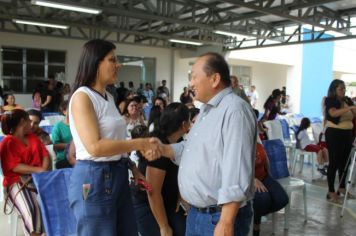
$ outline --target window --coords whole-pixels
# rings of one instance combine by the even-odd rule
[[[1,78],[3,81],[3,86],[5,91],[12,91],[18,93],[32,93],[38,84],[43,81],[51,75],[57,77],[60,75],[62,78],[65,73],[65,66],[66,52],[62,51],[38,49],[7,47],[1,47],[2,63],[2,71]]]

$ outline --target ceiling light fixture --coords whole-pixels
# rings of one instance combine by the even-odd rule
[[[172,42],[184,44],[188,44],[198,46],[200,46],[204,44],[200,42],[191,41],[183,40],[173,39],[169,39],[170,42]]]
[[[66,10],[74,11],[92,14],[99,14],[103,11],[102,10],[93,8],[84,7],[66,4],[49,1],[36,0],[32,0],[31,3],[36,5],[41,6],[55,8]]]
[[[67,29],[70,27],[66,25],[61,25],[48,23],[40,22],[31,21],[16,19],[11,20],[15,23],[22,24],[37,26],[48,27],[52,28]]]
[[[234,33],[226,31],[218,30],[214,30],[213,32],[217,34],[233,37],[235,37],[239,40],[246,39],[253,39],[256,37],[253,37],[241,34]]]

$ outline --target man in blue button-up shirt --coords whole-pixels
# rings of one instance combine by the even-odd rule
[[[248,235],[252,217],[252,210],[250,201],[254,195],[254,168],[256,137],[256,119],[250,106],[232,91],[228,66],[223,57],[215,53],[208,53],[198,58],[192,69],[192,78],[190,84],[195,93],[195,98],[204,103],[200,113],[185,142],[172,145],[161,145],[161,155],[169,157],[180,165],[178,179],[180,192],[183,198],[192,205],[187,220],[186,235],[217,236]]]

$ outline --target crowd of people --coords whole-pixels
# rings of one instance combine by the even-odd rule
[[[260,119],[256,107],[259,97],[254,85],[247,94],[239,85],[237,76],[230,75],[228,64],[222,56],[216,53],[207,53],[199,57],[193,65],[190,83],[183,91],[178,102],[173,102],[165,79],[155,92],[150,82],[136,88],[131,80],[127,89],[122,81],[117,89],[114,85],[121,65],[117,60],[115,45],[108,41],[96,39],[87,42],[83,47],[72,91],[67,84],[63,85],[51,78],[33,92],[32,108],[26,111],[16,102],[13,94],[6,94],[2,108],[1,127],[5,137],[1,144],[0,156],[7,198],[22,217],[25,235],[40,235],[44,232],[36,191],[30,188],[31,174],[50,170],[52,160],[56,169],[73,168],[68,193],[69,202],[76,219],[78,235],[139,235],[146,236],[199,235],[204,236],[247,235],[253,221],[253,236],[260,235],[261,217],[281,209],[290,202],[282,186],[269,175],[268,157],[260,140],[267,137],[259,134],[266,131],[263,123],[284,114],[282,108],[288,98],[284,90],[275,89],[264,104],[264,113]],[[327,174],[329,187],[327,198],[332,201],[337,201],[337,194],[347,194],[351,198],[351,194],[345,192],[345,176],[343,172],[352,141],[352,121],[356,108],[345,97],[344,84],[334,80],[325,99],[326,129],[325,133],[326,143],[313,144],[306,132],[310,125],[310,119],[303,119],[296,135],[299,148],[318,154],[319,170]],[[39,127],[44,112],[60,112],[65,118],[54,126],[50,135]],[[52,143],[57,159],[53,161],[46,146]],[[337,170],[342,184],[335,193],[334,185]],[[194,100],[202,103],[200,109],[194,107]],[[342,161],[338,157],[340,152],[343,156]]]

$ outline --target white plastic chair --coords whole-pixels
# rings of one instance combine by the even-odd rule
[[[317,157],[316,153],[312,152],[308,152],[298,148],[297,147],[294,151],[294,159],[292,167],[292,176],[294,176],[295,172],[295,168],[297,160],[299,159],[300,163],[300,169],[299,173],[302,173],[304,165],[305,156],[309,157],[308,158],[308,162],[311,163],[312,167],[312,182],[315,178],[315,161],[314,161]]]
[[[284,214],[285,221],[284,228],[289,230],[290,205],[293,192],[298,191],[302,191],[304,206],[304,217],[307,222],[307,210],[306,187],[305,183],[303,180],[295,178],[289,176],[289,172],[288,170],[286,153],[283,147],[283,143],[279,140],[268,140],[263,142],[264,146],[268,156],[270,163],[270,170],[271,174],[281,185],[285,190],[289,198],[289,203],[285,208],[285,216]],[[273,234],[276,232],[276,213],[272,213]]]
[[[46,148],[50,156],[52,164],[52,170],[56,169],[55,168],[56,153],[55,152],[53,148],[53,144],[49,144],[51,145],[46,145]]]

